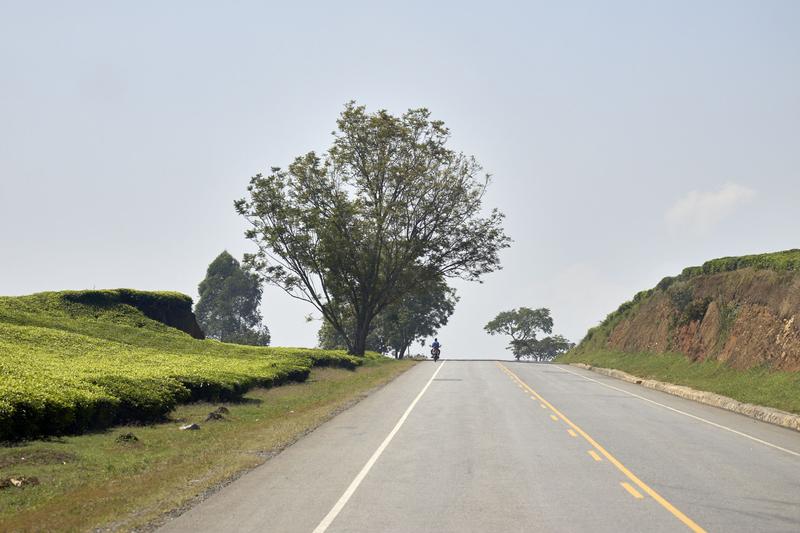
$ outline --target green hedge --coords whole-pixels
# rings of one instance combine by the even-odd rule
[[[663,278],[657,285],[656,289],[665,290],[676,282],[688,280],[698,276],[723,272],[728,272],[748,268],[780,272],[800,270],[800,249],[793,249],[784,251],[764,254],[758,254],[736,257],[727,257],[715,259],[705,262],[702,266],[687,267],[677,276]]]
[[[196,338],[201,339],[205,337],[192,312],[192,300],[189,296],[175,292],[150,292],[127,289],[66,291],[60,293],[63,300],[94,308],[106,309],[120,304],[129,305],[135,308],[147,317],[171,327],[176,328]]]
[[[141,311],[121,302],[111,291],[88,291],[75,297],[76,293],[48,293],[17,298],[0,298],[0,441],[82,432],[124,422],[160,420],[179,403],[196,400],[236,399],[251,388],[305,380],[313,366],[337,366],[354,369],[361,361],[342,352],[292,348],[271,348],[233,345],[211,340],[200,340],[147,318]]]

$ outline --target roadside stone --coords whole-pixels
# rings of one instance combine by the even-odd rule
[[[216,410],[215,412],[222,414],[228,414],[231,412],[230,411],[227,407],[223,406],[219,406]]]
[[[217,411],[213,411],[208,414],[205,420],[207,421],[220,420],[225,420],[225,418],[223,414]]]
[[[180,427],[179,429],[182,430],[199,430],[200,426],[196,423],[192,423],[192,424],[185,425]]]

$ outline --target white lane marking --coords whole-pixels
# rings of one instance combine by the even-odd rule
[[[446,363],[442,362],[426,384],[409,406],[391,431],[372,455],[330,511],[313,531],[313,533],[324,533],[347,503],[370,470],[404,423],[415,406],[426,391],[441,369]]]
[[[800,457],[800,453],[785,448],[731,428],[669,406],[639,395],[585,376],[565,368],[559,368],[561,370],[611,389],[618,391],[675,412],[710,425],[733,433],[759,443],[798,457]]]

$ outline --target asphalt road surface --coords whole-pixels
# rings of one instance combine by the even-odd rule
[[[567,366],[531,363],[442,361],[419,364],[390,384],[327,423],[279,455],[164,526],[163,532],[421,532],[722,531],[773,531],[800,532],[800,433]]]

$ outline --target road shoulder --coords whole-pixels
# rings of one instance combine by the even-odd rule
[[[800,432],[800,416],[784,411],[768,407],[741,402],[725,396],[711,392],[694,389],[689,387],[651,379],[641,378],[620,370],[593,366],[583,363],[568,363],[572,366],[645,387],[690,400],[737,413],[764,422],[795,430]]]

